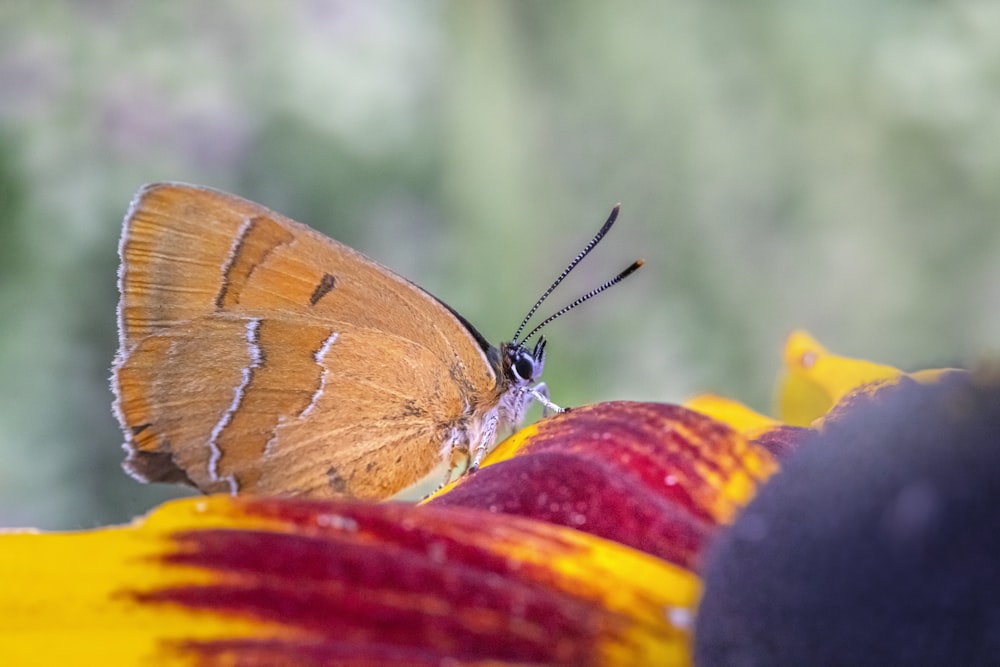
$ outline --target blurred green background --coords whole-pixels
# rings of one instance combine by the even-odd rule
[[[624,202],[618,228],[551,301],[558,306],[643,255],[648,266],[628,282],[551,327],[547,378],[555,401],[569,405],[616,398],[673,401],[710,389],[767,409],[785,335],[804,326],[836,351],[910,368],[963,362],[998,352],[1000,303],[1000,5],[993,2],[754,2],[551,0],[541,2],[360,1],[7,1],[0,4],[0,526],[83,528],[127,519],[184,490],[142,486],[124,475],[107,378],[115,349],[116,249],[122,214],[141,183],[176,179],[231,190],[318,228],[411,277],[463,313],[494,342],[507,337],[538,294],[597,228],[614,202]]]

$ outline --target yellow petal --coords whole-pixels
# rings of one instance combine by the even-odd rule
[[[787,424],[795,426],[808,426],[824,416],[845,397],[861,394],[870,395],[889,384],[894,384],[904,377],[923,383],[935,382],[957,369],[931,369],[908,373],[887,365],[835,355],[804,331],[795,331],[787,339],[784,355],[784,370],[777,389],[777,406],[779,418]]]
[[[807,426],[825,414],[844,396],[862,387],[873,388],[902,376],[902,372],[890,366],[834,355],[804,331],[795,331],[789,337],[785,345],[783,375],[779,380],[777,395],[778,416],[785,423],[797,426]]]

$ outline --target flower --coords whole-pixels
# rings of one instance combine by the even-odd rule
[[[782,468],[742,511],[739,519],[706,551],[694,646],[695,663],[702,667],[740,664],[776,667],[807,665],[996,665],[1000,636],[1000,538],[996,529],[1000,522],[1000,371],[985,366],[970,373],[946,369],[909,374],[887,367],[832,356],[805,334],[795,334],[787,347],[785,380],[778,393],[785,419],[799,423],[794,454],[783,459]]]
[[[803,333],[791,337],[776,420],[719,397],[701,396],[684,405],[612,402],[577,408],[528,427],[498,446],[478,472],[464,477],[421,505],[216,496],[169,502],[129,525],[72,533],[7,532],[0,535],[0,563],[6,582],[0,593],[0,663],[5,664],[242,664],[438,665],[443,664],[691,665],[694,641],[708,661],[705,645],[722,646],[698,608],[703,595],[726,638],[733,638],[734,598],[718,597],[714,576],[757,582],[759,577],[729,570],[724,553],[749,533],[764,545],[775,536],[753,533],[754,495],[770,498],[771,476],[828,431],[841,432],[857,407],[879,415],[878,388],[917,385],[913,377],[886,367],[832,356]],[[758,645],[748,642],[734,650],[753,665]],[[935,388],[954,373],[937,373],[929,378]],[[900,531],[910,527],[904,506]]]

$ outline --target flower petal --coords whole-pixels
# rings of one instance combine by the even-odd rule
[[[737,430],[753,443],[765,449],[779,460],[796,450],[806,437],[812,433],[811,429],[783,424],[779,421],[760,414],[736,401],[711,394],[702,394],[686,401],[685,406],[725,423]]]
[[[479,471],[460,480],[447,491],[429,500],[430,505],[465,506],[530,517],[578,529],[625,544],[690,569],[696,569],[702,548],[720,524],[727,523],[776,467],[771,456],[722,423],[681,406],[653,403],[611,402],[577,408],[531,426],[501,444]]]
[[[263,624],[244,617],[206,614],[194,618],[189,610],[165,604],[156,608],[141,603],[137,596],[171,587],[204,585],[213,580],[206,571],[183,567],[168,568],[157,565],[158,560],[178,547],[172,533],[195,523],[205,529],[227,525],[220,514],[208,510],[218,503],[201,500],[170,504],[143,521],[130,525],[86,532],[43,534],[27,531],[0,534],[0,569],[5,583],[0,590],[0,664],[15,665],[30,664],[49,665],[86,663],[99,656],[103,664],[134,664],[153,659],[161,665],[192,663],[167,643],[171,640],[210,641],[222,638],[289,638],[293,632],[280,626]]]
[[[683,406],[722,422],[739,432],[749,439],[754,439],[764,432],[781,425],[780,421],[763,415],[736,401],[713,394],[701,394],[685,401]]]
[[[780,419],[790,425],[807,426],[821,418],[843,399],[855,394],[873,394],[881,387],[893,384],[905,377],[921,383],[936,382],[958,370],[949,368],[924,370],[908,374],[890,366],[834,355],[804,331],[795,331],[788,338],[784,354],[785,370],[779,382],[776,400]]]
[[[807,426],[825,414],[845,395],[864,386],[874,387],[880,384],[897,378],[903,373],[894,367],[833,355],[805,331],[794,331],[786,342],[784,357],[785,369],[778,386],[777,403],[779,417],[783,422],[797,426]]]
[[[73,664],[98,657],[107,664],[388,664],[437,665],[450,659],[465,662],[571,664],[688,664],[689,623],[700,589],[694,575],[626,547],[554,525],[462,508],[360,503],[214,497],[171,502],[132,526],[72,534],[0,534],[0,563],[9,584],[0,593],[0,664]]]

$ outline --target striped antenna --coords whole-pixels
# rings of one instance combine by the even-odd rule
[[[522,331],[540,306],[556,288],[594,247],[598,244],[611,228],[617,219],[620,208],[620,203],[614,206],[607,220],[598,232],[593,238],[535,303],[522,321],[511,341],[515,345]],[[531,338],[529,334],[524,340]],[[602,287],[600,291],[610,286]],[[541,327],[535,328],[535,332]]]
[[[522,343],[526,342],[545,326],[554,320],[623,280],[640,268],[644,263],[643,259],[638,259],[612,279],[575,300],[559,310],[544,320],[527,334],[522,341]]]

